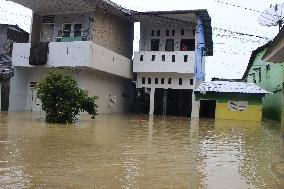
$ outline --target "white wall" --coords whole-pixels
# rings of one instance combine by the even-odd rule
[[[93,96],[98,96],[97,104],[99,105],[99,113],[127,112],[129,108],[130,102],[129,97],[123,97],[122,94],[127,91],[127,80],[123,80],[116,77],[112,77],[103,73],[99,72],[75,69],[64,70],[60,69],[52,68],[39,67],[37,68],[15,68],[15,77],[11,81],[10,102],[9,111],[22,111],[31,110],[31,97],[30,82],[37,82],[47,73],[52,70],[57,70],[70,74],[76,78],[80,87],[89,91],[89,94]],[[114,99],[116,98],[116,105],[110,104],[110,97]]]
[[[193,74],[187,74],[163,73],[138,73],[137,78],[137,88],[143,88],[143,87],[147,88],[151,88],[176,89],[194,89],[195,86],[195,82]],[[182,80],[182,85],[179,85],[179,78],[183,79]],[[145,84],[142,84],[142,80],[143,76],[145,79]],[[170,78],[172,78],[171,84],[168,84],[169,77]],[[148,78],[151,78],[151,84],[148,84]],[[155,84],[155,78],[158,78],[158,84]],[[161,79],[164,78],[164,84],[161,84]],[[193,85],[189,83],[192,79],[193,81]]]
[[[141,51],[139,52],[135,52],[133,67],[133,71],[136,73],[141,72],[156,72],[175,73],[194,73],[195,59],[195,52],[187,51],[162,52],[152,51]],[[188,59],[185,63],[184,59],[184,56],[187,55]],[[172,56],[175,56],[175,62],[172,61]],[[153,54],[155,56],[155,60],[153,62],[152,59]],[[162,56],[164,55],[165,57],[165,61],[162,61]],[[143,60],[141,62],[141,56],[143,56]]]

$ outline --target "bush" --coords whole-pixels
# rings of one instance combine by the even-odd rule
[[[99,107],[95,104],[97,97],[89,97],[88,92],[79,88],[77,83],[73,77],[56,72],[51,72],[46,76],[38,83],[37,88],[37,95],[39,99],[40,99],[42,103],[42,107],[46,114],[46,121],[49,123],[71,123],[75,121],[77,116],[81,112],[85,111],[89,113],[92,117],[93,120],[97,114],[97,108]]]

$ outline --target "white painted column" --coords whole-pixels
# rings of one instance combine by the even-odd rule
[[[200,103],[200,101],[196,101],[194,91],[192,94],[192,109],[191,118],[199,118]]]
[[[154,105],[155,101],[154,103],[155,97],[155,88],[151,88],[150,97],[150,106],[149,115],[153,115],[154,113]]]

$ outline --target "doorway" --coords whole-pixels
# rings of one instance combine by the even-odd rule
[[[174,39],[166,39],[166,42],[165,51],[174,51]]]
[[[200,108],[199,117],[202,118],[215,118],[216,102],[215,100],[200,100]]]
[[[183,90],[169,89],[167,93],[167,115],[178,116],[191,117],[192,105],[192,90]]]
[[[150,90],[143,88],[139,89],[137,89],[136,92],[136,99],[135,112],[138,113],[145,114],[149,114],[150,106],[150,96],[149,92]]]
[[[42,31],[42,42],[53,42],[54,34],[54,24],[43,24],[42,29],[43,33]]]
[[[159,51],[160,41],[159,39],[152,39],[151,42],[151,51]]]

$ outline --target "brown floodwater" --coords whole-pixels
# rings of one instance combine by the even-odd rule
[[[229,189],[260,188],[284,188],[284,134],[280,124],[273,122],[265,122],[261,123],[203,119],[199,120],[191,120],[187,118],[167,117],[152,117],[136,115],[99,115],[96,120],[90,120],[88,116],[81,116],[80,122],[70,125],[53,125],[44,123],[43,115],[27,112],[0,114],[0,188],[60,188],[65,189],[90,188],[191,188]]]

